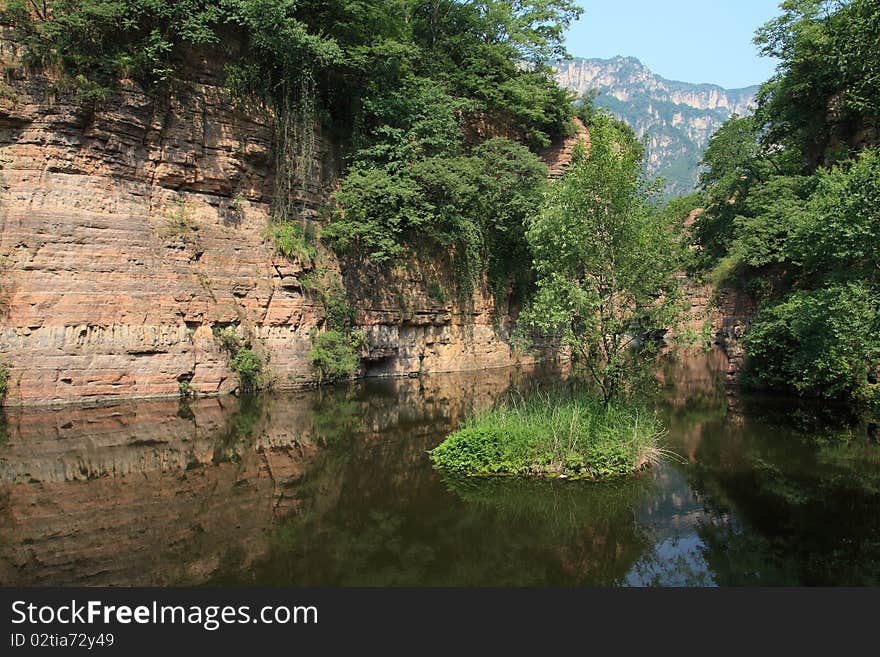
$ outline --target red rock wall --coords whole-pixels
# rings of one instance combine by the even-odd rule
[[[265,360],[277,389],[309,385],[314,377],[308,358],[312,332],[322,327],[323,305],[300,286],[301,264],[275,256],[263,237],[273,192],[273,121],[268,111],[239,110],[210,74],[203,72],[152,98],[131,82],[96,112],[53,90],[52,80],[25,68],[8,32],[0,32],[0,56],[7,71],[0,107],[0,358],[11,370],[6,404],[178,395],[181,380],[202,395],[229,392],[238,384],[211,329],[232,324],[239,326]],[[518,359],[508,342],[510,319],[494,312],[491,296],[481,289],[463,303],[434,298],[428,292],[449,273],[415,261],[407,268],[386,274],[381,287],[364,287],[350,276],[349,296],[355,303],[368,340],[366,374],[463,370],[511,364]],[[333,146],[319,134],[300,203],[303,213],[313,217],[333,189],[338,164]],[[322,253],[324,269],[332,273],[341,269],[333,254]]]

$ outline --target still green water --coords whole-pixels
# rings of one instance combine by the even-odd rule
[[[468,414],[512,392],[553,384],[562,376],[553,370],[504,370],[392,380],[370,380],[347,386],[253,399],[209,399],[189,403],[139,402],[79,408],[10,411],[0,453],[0,583],[8,585],[387,585],[546,586],[667,585],[863,585],[880,583],[880,449],[864,426],[841,430],[833,409],[822,414],[786,399],[741,396],[724,389],[724,358],[712,353],[666,365],[659,407],[669,428],[665,447],[679,456],[642,475],[607,483],[453,479],[434,473],[426,454]]]

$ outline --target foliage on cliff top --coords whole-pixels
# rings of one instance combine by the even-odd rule
[[[13,24],[33,61],[60,70],[86,100],[106,99],[119,77],[131,77],[152,88],[178,76],[196,54],[226,62],[227,83],[235,92],[262,100],[283,114],[296,113],[304,124],[294,137],[305,141],[316,118],[345,145],[349,169],[337,198],[340,209],[325,236],[337,248],[357,248],[379,264],[398,257],[402,250],[426,242],[452,253],[464,287],[487,267],[502,288],[514,257],[529,262],[522,226],[525,217],[537,206],[544,174],[539,161],[524,149],[491,137],[507,136],[535,150],[570,130],[571,96],[556,86],[547,62],[564,55],[563,30],[581,11],[567,0],[259,0],[9,0],[0,18]],[[312,149],[276,144],[278,153],[310,168]],[[288,167],[279,161],[276,192],[285,195]],[[276,199],[286,214],[287,200]]]
[[[428,86],[436,89],[468,125],[479,122],[518,134],[523,140],[541,143],[564,130],[570,115],[568,97],[552,82],[547,62],[564,54],[563,31],[581,12],[570,0],[383,0],[367,3],[356,0],[130,0],[7,0],[0,12],[2,22],[12,24],[33,63],[54,67],[100,97],[110,91],[119,78],[131,77],[150,87],[180,74],[193,54],[208,53],[227,61],[228,82],[240,92],[256,94],[273,104],[301,92],[303,83],[314,83],[330,127],[348,135],[347,127],[354,123],[356,148],[395,133],[401,123],[419,123],[442,140],[444,136],[417,98],[414,103],[399,91]]]
[[[739,282],[759,294],[760,309],[746,337],[750,382],[803,393],[871,403],[880,409],[880,184],[880,51],[877,47],[880,5],[876,0],[855,0],[846,3],[815,0],[786,0],[781,15],[758,30],[756,42],[766,54],[781,58],[776,74],[761,87],[755,117],[733,117],[713,137],[705,155],[701,185],[707,196],[707,207],[695,224],[695,236],[703,252],[703,266],[735,271]]]

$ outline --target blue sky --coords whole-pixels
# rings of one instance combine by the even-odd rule
[[[762,82],[772,74],[776,62],[759,56],[752,42],[754,31],[765,22],[779,13],[777,0],[581,0],[577,3],[585,9],[580,19],[567,33],[567,48],[573,56],[608,58],[617,55],[635,56],[656,73],[666,78],[696,83],[710,82],[729,88],[738,88]]]

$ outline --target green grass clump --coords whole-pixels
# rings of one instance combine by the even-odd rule
[[[299,224],[288,221],[271,222],[264,232],[263,237],[272,243],[277,253],[286,258],[297,260],[310,266],[317,254],[315,247],[308,243],[303,229]]]
[[[598,479],[625,475],[642,469],[658,461],[661,453],[658,443],[663,433],[662,425],[654,414],[631,402],[614,400],[606,406],[600,397],[570,392],[561,392],[551,395],[538,395],[515,401],[509,401],[466,421],[462,427],[429,453],[433,462],[439,469],[479,476],[508,475]]]

